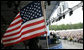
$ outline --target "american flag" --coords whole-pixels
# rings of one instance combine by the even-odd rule
[[[14,44],[16,44],[25,40],[26,40],[39,36],[44,34],[47,33],[46,29],[45,20],[42,13],[41,1],[35,1],[28,4],[28,5],[22,8],[15,18],[6,31],[6,32],[3,37],[2,40],[2,41],[5,47],[6,46],[10,46]]]

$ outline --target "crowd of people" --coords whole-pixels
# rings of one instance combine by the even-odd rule
[[[83,34],[81,33],[72,35],[74,34],[70,33],[72,34],[68,33],[70,34],[67,33],[63,33],[55,32],[53,30],[53,33],[60,36],[60,39],[71,41],[76,42],[83,43]]]
[[[61,39],[66,40],[76,42],[83,43],[83,37],[78,38],[76,37],[71,37],[63,36],[65,37]]]

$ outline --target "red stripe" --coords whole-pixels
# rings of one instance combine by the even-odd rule
[[[4,43],[5,48],[6,46],[10,46],[14,44],[16,44],[25,40],[26,40],[39,36],[44,34],[48,32],[47,31],[43,31],[45,32],[42,32],[29,36],[22,39],[13,43],[5,44]]]
[[[21,37],[21,35],[20,35],[17,37],[5,40],[2,41],[5,42],[15,40]]]
[[[33,23],[23,26],[21,30],[27,27],[31,26],[42,23],[43,22],[45,21],[43,20],[39,20],[41,21],[38,21],[34,23]],[[12,33],[11,35],[4,36],[4,38],[7,37],[15,35],[21,32],[14,32],[16,33]]]
[[[9,28],[22,22],[22,20],[19,20],[19,21],[15,23],[10,25]]]
[[[19,18],[20,18],[20,15],[19,15],[12,21],[14,21]],[[13,26],[9,26],[8,28],[12,27]],[[20,13],[19,11],[18,15]],[[12,25],[11,23],[10,25]]]
[[[10,30],[7,30],[6,33],[14,31],[20,28],[21,26],[21,25],[17,27]]]
[[[21,17],[19,14],[16,18],[15,16],[15,19],[13,21]]]
[[[22,41],[26,40],[39,36],[44,35],[42,34],[47,34],[47,31],[42,32],[38,33],[37,33],[27,37],[21,39],[24,40]]]
[[[39,24],[44,22],[44,19],[30,24],[28,24],[22,27],[23,30],[25,28],[28,27]]]
[[[16,17],[13,21],[13,22],[18,19],[21,17]],[[21,20],[21,19],[20,18],[20,20]],[[13,23],[12,22],[12,24],[13,24]]]
[[[32,29],[24,31],[23,33],[22,31],[22,35],[35,31],[45,28],[45,25],[44,25],[42,26],[41,26],[37,28]]]
[[[4,44],[5,48],[7,46],[12,46],[10,45],[16,44],[25,40],[27,40],[41,35],[47,33],[46,31],[38,33],[28,36],[29,37],[24,37],[20,40],[12,43],[6,44]],[[39,24],[43,22],[45,22],[44,18],[43,20],[38,21],[27,25],[23,26],[21,30],[17,32],[10,35],[4,36],[4,38],[12,36],[19,34],[22,30],[23,29],[27,27],[28,27]],[[19,38],[23,35],[28,33],[31,32],[45,28],[45,25],[43,26],[29,30],[26,31],[20,34],[22,35],[19,36],[11,39],[5,40],[2,41],[4,42],[14,40],[18,39]],[[10,25],[9,28],[16,25],[17,24],[23,21],[21,20],[17,22]],[[17,27],[11,30],[8,30],[7,33],[11,31],[13,31],[21,27]],[[12,21],[14,21],[19,18],[20,18],[20,15],[19,15]]]
[[[39,30],[45,28],[45,25],[42,26],[37,28],[35,28],[30,30],[24,31],[26,32],[21,33],[21,35],[17,37],[11,39],[3,40],[3,42],[5,42],[17,39],[21,37],[23,35],[27,33],[28,33]],[[13,34],[12,36],[14,36]],[[16,33],[16,35],[17,35],[17,34]]]
[[[5,38],[11,36],[13,36],[18,34],[22,31],[20,31],[16,32],[5,36],[2,37]]]

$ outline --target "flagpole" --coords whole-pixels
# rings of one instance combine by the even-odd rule
[[[42,7],[42,9],[45,21],[46,22],[46,14],[44,4],[45,1],[41,1]],[[47,48],[49,48],[48,41],[48,37],[46,32],[46,38],[47,44]],[[46,23],[44,24],[46,25]],[[46,29],[47,31],[47,28]]]

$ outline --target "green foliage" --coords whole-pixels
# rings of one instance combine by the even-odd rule
[[[64,25],[66,24],[58,25],[51,25],[49,26],[49,30],[60,30],[73,29],[79,29],[83,28],[83,23],[78,23],[76,24],[68,24]]]

